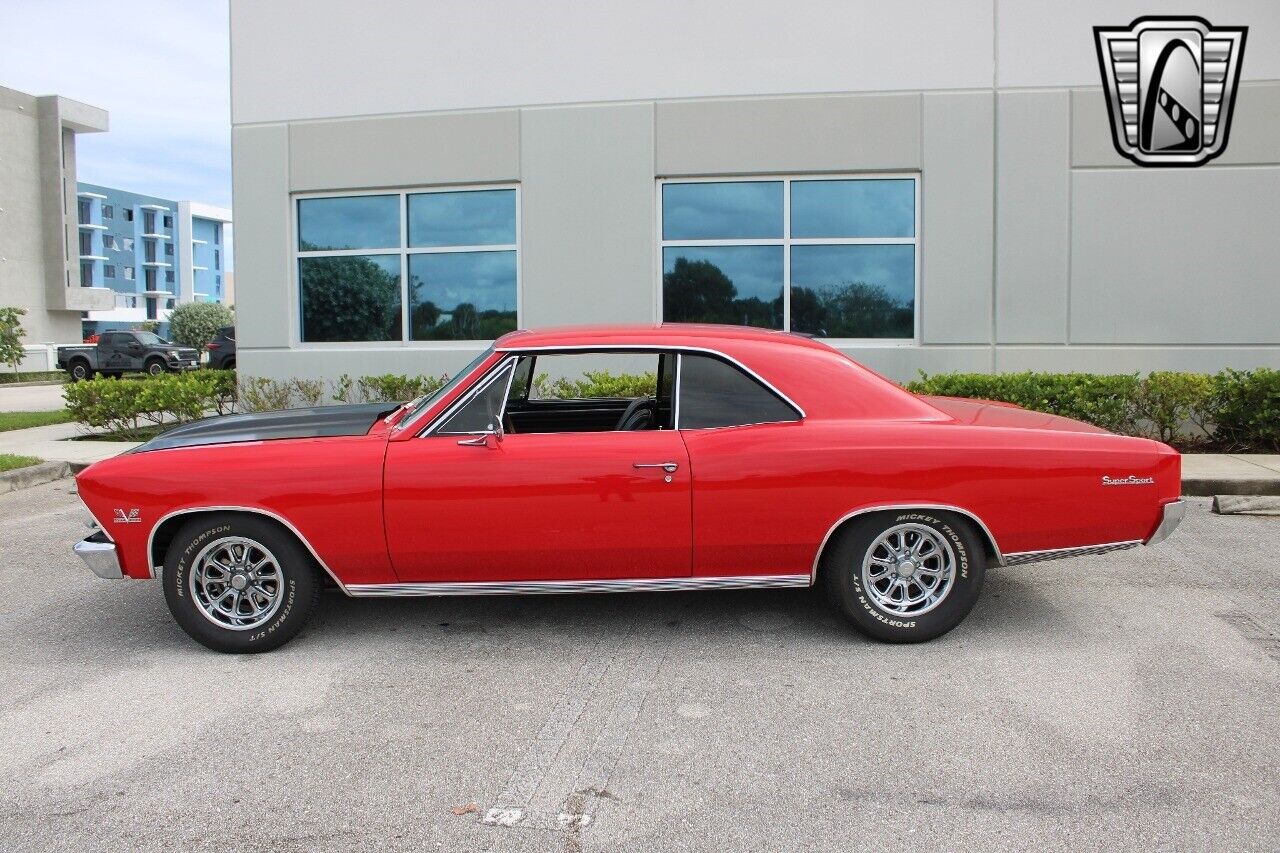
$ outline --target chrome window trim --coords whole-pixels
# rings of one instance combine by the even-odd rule
[[[507,355],[497,362],[437,416],[429,421],[415,434],[415,438],[428,437],[438,433],[434,432],[450,417],[493,382],[507,365],[513,365],[512,376],[514,375],[514,365],[519,358]],[[506,404],[505,398],[503,404],[503,412]]]
[[[984,521],[971,511],[953,505],[922,503],[920,504],[893,504],[869,506],[847,513],[831,525],[821,541],[814,558],[811,570],[811,582],[816,582],[817,573],[822,556],[834,532],[847,521],[860,515],[876,512],[908,510],[930,510],[954,512],[965,516],[979,525],[995,552],[997,565],[1005,565],[1006,558],[1001,552],[997,541]]]
[[[1034,551],[1012,553],[1005,555],[1004,565],[1013,566],[1078,556],[1104,554],[1109,552],[1128,549],[1143,544],[1141,540],[1128,540],[1118,542]]]
[[[697,353],[718,357],[735,366],[760,383],[793,409],[799,416],[799,420],[807,419],[807,413],[796,402],[757,372],[732,356],[714,348],[689,345],[654,343],[641,344],[613,344],[544,346],[524,347],[515,346],[495,347],[496,352],[518,353],[541,352],[604,351],[619,350],[641,352],[654,352]],[[677,365],[677,383],[679,383],[680,369]],[[779,421],[774,423],[787,423],[792,421]]]
[[[503,397],[498,414],[499,424],[504,415],[511,384],[514,377],[518,357],[506,357],[500,362],[442,414],[419,433],[418,437],[441,435],[483,435],[488,431],[444,433],[438,431],[447,420],[495,383],[504,371],[508,371]]]
[[[755,575],[637,579],[491,582],[445,582],[366,584],[354,584],[347,587],[348,594],[357,597],[456,596],[479,595],[636,592],[682,591],[693,590],[802,587],[811,586],[811,577],[805,574],[781,574],[777,575]]]
[[[282,524],[301,541],[316,561],[345,594],[350,595],[349,589],[330,568],[303,534],[288,520],[275,512],[257,507],[232,505],[219,505],[215,506],[195,506],[173,511],[161,517],[149,532],[147,542],[147,558],[152,578],[159,578],[164,566],[153,561],[153,549],[155,534],[164,523],[172,518],[188,514],[225,511],[230,512],[242,512],[266,516]]]

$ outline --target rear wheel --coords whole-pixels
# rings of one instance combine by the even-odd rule
[[[927,641],[949,632],[967,616],[976,602],[984,580],[986,559],[982,544],[967,521],[951,513],[929,510],[903,510],[872,514],[856,520],[839,531],[823,558],[824,580],[832,600],[858,631],[881,641],[904,643]]]
[[[93,372],[90,367],[88,362],[83,359],[75,359],[68,365],[68,372],[72,381],[76,382],[83,381],[91,377]]]
[[[294,637],[307,622],[318,601],[320,587],[312,559],[294,537],[266,519],[234,514],[211,514],[197,517],[183,526],[170,544],[165,559],[162,581],[168,605],[177,623],[195,640],[216,652],[251,653],[273,650]]]

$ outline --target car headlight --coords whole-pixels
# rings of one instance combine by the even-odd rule
[[[168,360],[175,361],[179,359],[178,353],[174,351],[168,351],[167,354]]]

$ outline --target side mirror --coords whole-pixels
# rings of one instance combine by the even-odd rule
[[[458,440],[458,444],[464,446],[483,446],[492,449],[497,449],[499,445],[504,439],[504,432],[500,421],[495,428],[491,423],[490,427],[490,431],[476,435],[470,438]]]

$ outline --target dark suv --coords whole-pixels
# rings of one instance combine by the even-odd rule
[[[219,328],[215,339],[207,345],[208,357],[207,367],[215,369],[235,369],[236,363],[236,349],[235,330],[233,326]]]

